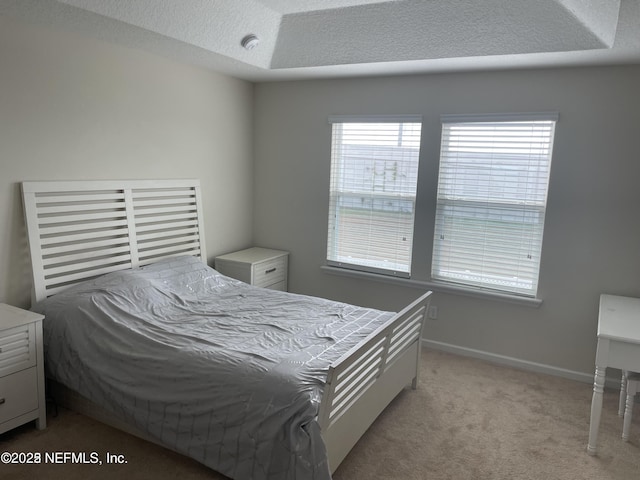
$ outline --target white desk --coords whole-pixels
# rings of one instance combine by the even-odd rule
[[[640,372],[640,298],[623,297],[603,294],[600,298],[598,325],[598,337],[594,383],[590,423],[589,439],[587,449],[590,454],[595,454],[597,450],[597,439],[602,407],[606,368],[613,367],[625,370]]]

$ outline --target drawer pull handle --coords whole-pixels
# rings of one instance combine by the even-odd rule
[[[4,404],[6,400],[4,399],[6,398],[0,398],[0,405]]]
[[[266,274],[272,273],[276,271],[276,267],[273,267],[273,268],[266,270],[265,273]]]

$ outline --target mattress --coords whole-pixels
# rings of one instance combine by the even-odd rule
[[[326,480],[331,478],[324,445],[316,418],[329,365],[394,316],[390,313],[312,297],[254,287],[222,275],[193,256],[184,256],[158,262],[138,269],[114,272],[77,285],[35,305],[33,309],[47,316],[43,323],[47,375],[77,392],[168,447],[189,456],[234,479],[298,479]]]

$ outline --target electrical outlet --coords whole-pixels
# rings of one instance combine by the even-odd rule
[[[434,305],[431,305],[428,310],[428,318],[432,320],[436,320],[438,317],[438,307]]]

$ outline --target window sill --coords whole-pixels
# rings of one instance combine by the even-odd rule
[[[434,281],[426,281],[409,279],[396,277],[329,266],[321,266],[321,270],[328,274],[369,280],[379,282],[414,288],[425,289],[443,293],[492,300],[537,308],[543,303],[542,299],[500,293],[466,287],[456,286]]]

